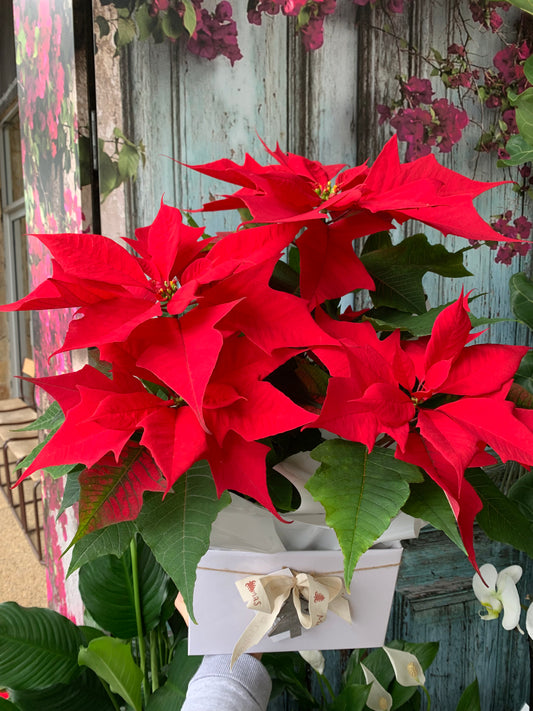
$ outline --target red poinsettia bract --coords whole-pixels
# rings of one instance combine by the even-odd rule
[[[292,356],[293,349],[282,349],[271,356],[238,335],[227,341],[206,392],[200,416],[181,396],[173,392],[165,399],[148,392],[139,379],[117,368],[110,378],[89,365],[77,372],[32,380],[56,399],[65,414],[65,421],[24,473],[23,479],[38,469],[58,464],[83,464],[90,469],[99,464],[102,475],[105,470],[104,461],[113,464],[108,455],[113,454],[116,464],[128,455],[132,437],[136,438],[150,453],[166,482],[164,486],[158,481],[146,476],[131,482],[133,498],[142,500],[143,490],[166,490],[197,461],[206,459],[209,463],[218,492],[231,489],[252,497],[275,513],[267,488],[265,458],[269,448],[256,441],[310,423],[314,415],[294,403],[263,378]],[[123,508],[116,512],[117,520],[130,518],[139,512],[125,499]]]
[[[381,342],[369,324],[327,321],[325,316],[320,317],[322,325],[343,344],[344,353],[330,358],[328,364],[333,375],[329,382],[325,403],[315,424],[349,440],[362,442],[371,450],[379,435],[385,433],[396,442],[396,457],[419,466],[444,490],[456,516],[464,543],[473,561],[473,520],[482,507],[479,497],[464,476],[466,468],[490,463],[494,460],[487,450],[488,446],[504,461],[511,459],[527,466],[533,465],[533,432],[530,415],[505,399],[517,369],[528,348],[519,346],[482,344],[467,345],[472,339],[467,297],[462,297],[442,311],[435,321],[431,336],[411,341],[401,341],[397,331]]]
[[[262,166],[247,155],[243,165],[225,159],[207,164],[190,166],[201,173],[242,187],[232,195],[203,205],[205,211],[235,208],[248,208],[255,223],[295,223],[307,228],[296,240],[301,262],[301,293],[312,309],[325,300],[339,297],[355,289],[373,287],[373,281],[352,249],[353,240],[376,232],[390,229],[395,221],[401,224],[410,219],[415,219],[439,230],[445,235],[452,234],[472,239],[497,241],[503,239],[479,215],[471,201],[481,193],[499,184],[472,180],[440,165],[432,154],[406,164],[400,164],[396,136],[386,144],[370,169],[366,164],[340,172],[344,165],[323,165],[294,154],[282,152],[278,145],[274,152],[265,147],[278,164]]]

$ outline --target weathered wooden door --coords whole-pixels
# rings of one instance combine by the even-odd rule
[[[387,125],[378,126],[377,104],[389,104],[399,89],[396,74],[426,76],[431,68],[424,59],[433,47],[442,52],[455,40],[458,26],[468,14],[468,2],[409,0],[402,15],[390,16],[378,8],[356,8],[352,0],[338,0],[336,13],[326,20],[324,46],[318,51],[306,54],[294,32],[294,24],[281,17],[265,19],[261,28],[246,24],[246,0],[234,0],[233,6],[239,25],[239,41],[244,58],[232,66],[222,57],[210,62],[191,55],[179,44],[135,41],[126,48],[121,64],[126,135],[146,145],[146,161],[130,191],[128,214],[132,227],[152,222],[163,194],[166,203],[182,208],[197,208],[215,194],[224,193],[224,186],[189,170],[182,164],[197,164],[225,157],[241,161],[247,151],[260,161],[265,158],[258,136],[274,147],[277,140],[282,148],[328,163],[343,162],[353,165],[374,157],[392,132]],[[526,640],[503,632],[498,623],[486,624],[479,620],[471,585],[472,571],[466,559],[437,533],[427,533],[406,548],[390,630],[391,636],[417,641],[438,640],[442,646],[428,683],[437,711],[454,711],[462,689],[478,676],[482,690],[484,711],[517,711],[528,697],[529,671]],[[488,293],[477,301],[477,312],[494,316],[510,316],[507,282],[511,273],[508,267],[495,264],[488,250],[474,250],[467,254],[467,265],[476,276],[464,279],[464,288]],[[439,160],[471,177],[484,180],[505,179],[492,157],[474,152],[478,129],[472,120],[460,144]],[[476,205],[485,218],[511,208],[517,216],[523,205],[508,186],[481,196]],[[426,286],[430,306],[456,298],[463,283],[428,278]],[[491,33],[472,33],[469,46],[479,58],[479,64],[488,64],[501,44]],[[498,567],[511,562],[527,563],[509,550],[479,540],[479,562],[493,561]],[[525,343],[528,335],[513,322],[495,325],[489,337],[511,343]],[[208,230],[227,227],[216,214],[208,219]],[[338,674],[339,658],[329,654],[329,669]],[[294,708],[290,701],[272,702],[272,709]],[[435,80],[434,91],[444,93],[443,85]],[[476,110],[473,102],[466,107],[471,115]],[[512,271],[525,268],[515,264]]]

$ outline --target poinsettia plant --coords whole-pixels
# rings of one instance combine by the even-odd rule
[[[428,310],[421,281],[426,271],[458,279],[469,275],[463,264],[464,249],[455,253],[417,233],[393,245],[389,230],[412,219],[467,240],[517,241],[494,231],[472,206],[474,197],[499,184],[474,181],[440,165],[432,154],[402,165],[392,138],[371,166],[325,165],[275,148],[266,166],[247,155],[243,165],[225,159],[191,168],[238,186],[237,191],[203,206],[204,211],[238,209],[241,223],[235,231],[209,236],[174,208],[162,203],[154,222],[120,244],[97,234],[36,235],[53,255],[53,274],[29,295],[1,310],[76,308],[62,345],[55,354],[76,349],[98,348],[99,362],[75,372],[33,379],[55,402],[40,422],[52,432],[24,464],[21,479],[44,467],[54,476],[67,474],[66,506],[79,499],[79,530],[75,537],[73,568],[88,556],[115,551],[138,531],[190,603],[196,565],[208,546],[210,526],[229,490],[250,498],[280,517],[295,507],[295,490],[271,466],[293,453],[307,450],[321,464],[306,486],[325,507],[327,523],[334,528],[344,554],[347,585],[360,555],[379,537],[402,507],[442,529],[465,550],[476,568],[472,529],[491,481],[482,468],[498,460],[533,465],[533,411],[513,378],[529,348],[515,345],[476,344],[469,295],[459,289],[454,302]],[[530,547],[529,524],[516,509],[511,520],[515,546]],[[368,307],[357,311],[340,299],[353,292],[368,297]],[[498,496],[491,491],[491,508],[498,508]],[[488,533],[501,538],[501,525]]]

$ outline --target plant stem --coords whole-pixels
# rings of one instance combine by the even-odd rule
[[[529,708],[533,710],[533,639],[530,637],[528,637],[529,647]]]
[[[322,701],[320,706],[321,710],[326,708],[326,695],[324,686],[323,681],[323,676],[317,673],[317,677],[319,685],[322,698]]]
[[[108,684],[102,679],[98,677],[101,683],[109,697],[116,711],[120,711],[120,708],[115,697],[114,696],[111,691]]]
[[[154,693],[159,687],[159,671],[158,667],[159,655],[159,642],[156,630],[152,630],[150,633],[150,650],[152,693]]]
[[[427,710],[425,711],[430,711],[431,707],[431,701],[429,693],[427,689],[424,685],[421,685],[421,687],[424,692],[426,696],[427,702]]]
[[[319,675],[323,680],[330,695],[332,700],[336,697],[334,693],[331,685],[328,679],[325,675]]]
[[[143,626],[140,595],[137,547],[135,536],[130,542],[130,546],[133,586],[135,613],[139,648],[140,666],[143,676],[143,687],[145,704],[148,702],[150,692],[149,691],[148,678],[146,666],[146,651]]]

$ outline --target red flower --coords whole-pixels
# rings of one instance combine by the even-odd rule
[[[86,234],[35,235],[49,249],[53,257],[53,275],[27,296],[12,304],[0,307],[1,311],[20,310],[34,310],[79,307],[71,323],[62,348],[58,352],[126,340],[135,327],[144,322],[162,314],[162,303],[172,295],[174,279],[180,278],[183,270],[202,250],[204,243],[198,241],[203,230],[182,225],[180,212],[163,204],[152,227],[137,230],[137,240],[128,240],[142,256],[133,256],[122,246],[103,236]]]
[[[479,215],[473,205],[473,198],[498,184],[471,180],[438,164],[434,157],[429,155],[407,164],[400,164],[396,139],[392,138],[387,144],[370,169],[365,164],[340,172],[342,165],[324,165],[290,153],[283,153],[277,145],[274,152],[265,147],[278,164],[263,166],[247,155],[242,166],[226,159],[192,167],[209,176],[242,186],[238,191],[221,199],[204,205],[206,211],[225,209],[248,208],[255,223],[295,223],[308,228],[295,242],[300,252],[301,264],[301,294],[309,303],[310,310],[326,299],[339,297],[356,288],[372,288],[373,282],[351,247],[353,239],[392,227],[394,221],[402,223],[409,219],[416,219],[443,232],[480,240],[495,240],[502,239]],[[328,267],[338,262],[340,254],[347,267],[339,281],[339,267],[334,275]],[[315,274],[309,275],[308,265],[312,265]],[[314,233],[308,233],[313,224]]]
[[[377,217],[389,227],[394,220],[416,219],[437,228],[444,233],[480,239],[498,239],[491,227],[479,216],[472,203],[473,198],[500,183],[486,183],[469,179],[440,165],[431,155],[408,164],[400,164],[396,139],[394,136],[386,145],[370,169],[365,164],[340,173],[334,186],[330,185],[333,178],[342,169],[342,165],[325,166],[290,153],[286,154],[277,147],[274,152],[267,149],[280,165],[261,166],[247,155],[243,167],[227,159],[204,165],[190,166],[202,173],[243,187],[232,196],[204,205],[206,211],[239,207],[249,208],[255,222],[282,222],[293,221],[304,223],[317,219],[326,220],[328,213],[333,220],[350,217],[354,232],[353,237],[365,236],[375,230]]]
[[[143,432],[138,440],[150,453],[166,481],[165,485],[152,475],[135,476],[130,483],[135,503],[142,501],[142,491],[167,489],[198,460],[208,460],[219,495],[228,488],[252,497],[275,513],[266,485],[265,458],[269,448],[256,440],[311,423],[314,415],[295,404],[263,378],[292,355],[292,349],[269,356],[252,344],[236,337],[227,342],[206,393],[203,411],[199,417],[178,393],[169,393],[168,399],[163,399],[148,392],[137,378],[117,369],[111,379],[90,366],[73,373],[32,380],[57,400],[65,414],[64,423],[24,473],[23,479],[38,469],[60,463],[67,464],[83,463],[89,470],[97,465],[99,475],[130,453],[132,435]],[[116,513],[116,520],[135,519],[139,505],[131,506],[131,496]]]
[[[465,347],[472,339],[467,298],[462,296],[436,318],[431,337],[410,341],[400,341],[398,332],[381,342],[369,324],[328,323],[323,315],[320,323],[343,344],[344,356],[319,354],[334,375],[330,380],[324,406],[314,426],[323,427],[347,439],[360,442],[372,449],[379,434],[386,433],[397,442],[396,458],[421,466],[445,492],[457,518],[465,546],[473,560],[473,520],[482,506],[478,496],[464,477],[465,469],[493,461],[485,447],[490,447],[505,461],[511,459],[527,466],[533,465],[533,431],[522,411],[505,399],[520,361],[527,351],[528,347],[483,344]]]
[[[305,302],[297,297],[271,289],[269,282],[275,264],[298,230],[298,225],[267,226],[228,235],[218,241],[197,241],[202,231],[184,226],[179,211],[163,205],[152,226],[136,231],[137,240],[127,240],[141,256],[135,257],[109,239],[96,235],[64,235],[39,237],[51,250],[55,258],[53,276],[20,301],[0,308],[7,310],[82,306],[75,314],[83,317],[71,321],[63,346],[56,352],[98,345],[104,357],[121,358],[123,368],[132,368],[141,378],[148,371],[165,383],[189,404],[201,420],[203,396],[224,340],[224,334],[241,333],[266,352],[285,347],[307,347],[314,344],[327,344],[329,340],[309,315]]]

